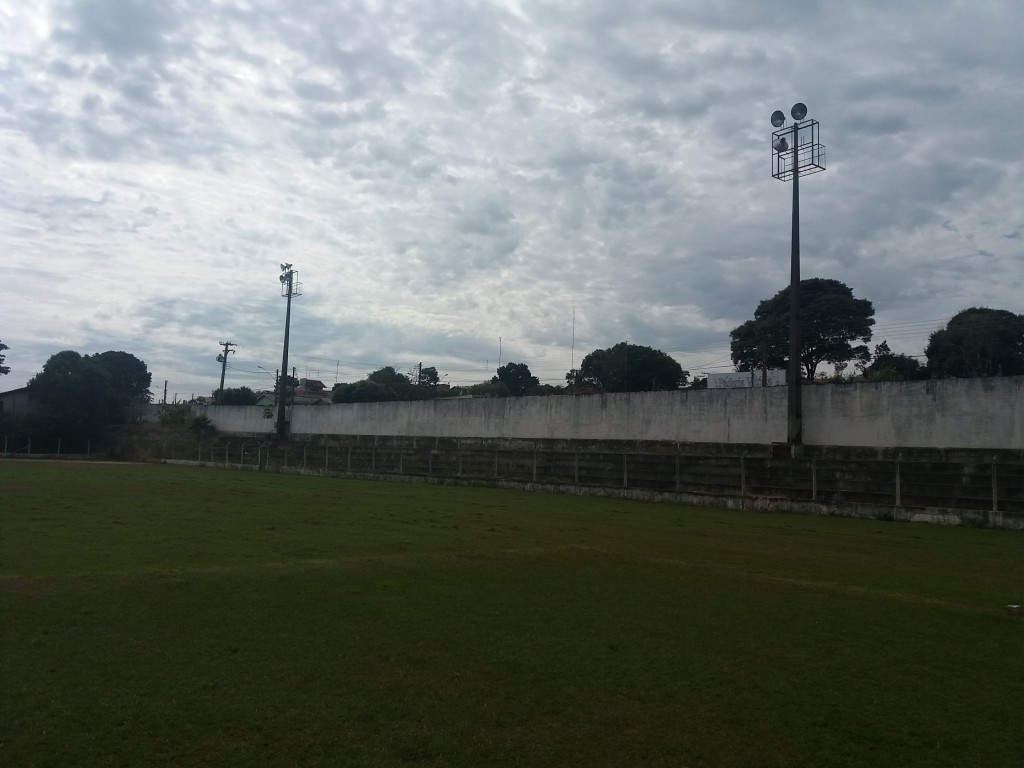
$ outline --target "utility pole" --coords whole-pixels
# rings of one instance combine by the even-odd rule
[[[220,386],[217,393],[216,404],[221,404],[224,389],[227,359],[229,353],[234,353],[233,346],[238,346],[234,342],[228,341],[218,342],[224,349],[223,353],[217,356],[217,361],[222,363],[222,368],[220,380]]]

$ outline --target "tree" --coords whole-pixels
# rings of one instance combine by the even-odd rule
[[[583,358],[579,368],[569,372],[566,376],[567,382],[576,386],[593,387],[605,392],[668,390],[678,389],[686,384],[689,372],[682,369],[678,362],[664,352],[649,347],[621,342],[607,349],[593,351]]]
[[[920,379],[926,377],[927,373],[924,367],[916,358],[900,353],[892,353],[886,340],[875,346],[871,364],[864,368],[863,374],[866,381],[900,381]]]
[[[435,366],[423,367],[421,363],[417,370],[416,379],[416,386],[423,387],[434,388],[438,386],[440,382],[440,376]]]
[[[1024,316],[1007,311],[980,307],[971,307],[956,314],[945,327],[932,333],[925,350],[928,372],[933,377],[980,377],[1024,374]]]
[[[9,349],[9,347],[1,342],[0,343],[0,375],[4,375],[9,374],[10,370],[9,366],[4,365],[5,358],[4,351]]]
[[[367,379],[352,383],[337,383],[332,390],[332,402],[339,403],[378,402],[392,400],[385,386],[377,382]]]
[[[854,298],[851,288],[836,280],[813,278],[801,281],[799,291],[801,335],[800,362],[805,379],[813,379],[821,363],[842,364],[854,361],[867,362],[871,357],[866,344],[853,345],[857,341],[870,341],[874,310],[869,300]],[[760,302],[752,319],[745,322],[730,332],[732,359],[740,372],[762,367],[786,368],[789,356],[790,289],[788,285],[772,297]]]
[[[50,357],[41,371],[28,382],[29,396],[41,406],[32,418],[30,427],[35,434],[54,438],[61,437],[73,440],[91,440],[100,436],[111,423],[110,407],[113,396],[109,373],[95,360],[71,350],[65,350]]]
[[[50,357],[40,372],[28,382],[29,396],[41,405],[30,426],[36,434],[79,440],[100,438],[111,425],[127,422],[131,415],[131,407],[150,401],[149,387],[151,376],[144,362],[128,353],[110,351],[90,356],[66,349]]]
[[[409,388],[413,385],[408,377],[398,372],[391,366],[385,366],[369,374],[366,380],[382,386],[388,400],[399,400],[406,399],[409,394]]]
[[[532,374],[527,364],[523,363],[509,363],[498,368],[496,377],[492,377],[492,383],[503,383],[511,396],[521,396],[527,394],[532,390],[539,387],[539,379]]]
[[[98,363],[109,374],[111,387],[111,423],[125,423],[130,420],[133,410],[151,401],[150,387],[152,376],[144,362],[130,353],[119,351],[108,351],[91,356],[92,360]]]
[[[248,387],[243,386],[236,388],[225,388],[222,393],[219,389],[214,392],[215,402],[219,405],[244,405],[242,406],[256,405],[258,400],[258,395]]]

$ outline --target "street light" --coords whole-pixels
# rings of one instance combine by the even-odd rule
[[[277,437],[281,440],[287,439],[287,424],[285,416],[287,384],[288,358],[291,300],[293,296],[301,295],[301,283],[296,282],[297,270],[292,269],[292,264],[280,264],[282,272],[279,278],[282,288],[281,296],[287,299],[286,319],[283,346],[283,353],[281,369],[278,379],[278,398]]]
[[[277,401],[278,388],[277,377],[277,373],[272,373],[267,369],[260,365],[255,366],[269,376],[274,382],[273,393],[274,391],[274,399],[273,404],[276,405]]]
[[[799,198],[799,179],[801,175],[811,175],[825,170],[825,147],[819,143],[819,125],[817,120],[806,120],[807,106],[798,102],[791,109],[792,125],[786,126],[786,117],[780,109],[772,113],[771,122],[775,130],[772,134],[772,177],[782,181],[793,181],[791,253],[789,355],[787,378],[788,400],[787,437],[794,459],[802,453],[802,415],[800,350],[801,340],[799,291],[800,281]]]

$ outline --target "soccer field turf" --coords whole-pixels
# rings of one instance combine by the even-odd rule
[[[0,460],[0,763],[11,766],[398,766],[402,765],[509,766],[1019,766],[1024,758],[1024,623],[1005,608],[1022,600],[1022,534],[1006,531],[694,508],[600,498],[158,466]]]

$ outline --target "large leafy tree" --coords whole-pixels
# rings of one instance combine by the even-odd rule
[[[110,425],[110,405],[113,395],[109,373],[96,361],[73,350],[65,350],[50,357],[39,372],[28,383],[30,397],[40,405],[31,425],[33,433],[74,440],[95,439]]]
[[[583,358],[579,368],[569,372],[566,376],[567,381],[578,386],[592,387],[607,392],[666,390],[678,389],[686,384],[689,372],[682,369],[678,362],[666,353],[650,347],[620,342],[612,347],[593,351]]]
[[[132,405],[148,402],[150,395],[148,388],[151,378],[144,362],[126,352],[106,352],[90,356],[66,349],[50,357],[39,372],[28,383],[30,397],[40,405],[33,427],[41,433],[73,439],[92,439],[100,437],[111,425],[123,423],[130,418]]]
[[[854,298],[852,290],[840,281],[819,278],[800,281],[799,292],[801,334],[800,362],[805,378],[814,378],[819,364],[829,363],[841,366],[850,362],[866,363],[870,358],[870,351],[864,342],[870,341],[874,310],[870,300]],[[783,368],[788,366],[789,350],[790,290],[788,286],[771,297],[760,302],[752,319],[745,322],[730,332],[732,358],[740,372],[760,367]]]
[[[977,377],[1024,374],[1024,315],[997,309],[973,307],[958,312],[944,328],[932,333],[925,350],[929,375],[935,377]]]
[[[91,356],[92,360],[100,365],[109,374],[111,387],[111,418],[114,423],[123,423],[129,420],[134,409],[151,401],[150,388],[152,377],[145,362],[131,354],[123,351],[108,351]]]
[[[498,368],[496,376],[491,379],[492,383],[502,383],[507,389],[509,394],[513,396],[519,396],[527,394],[539,386],[539,379],[532,374],[527,364],[523,363],[509,363]]]

